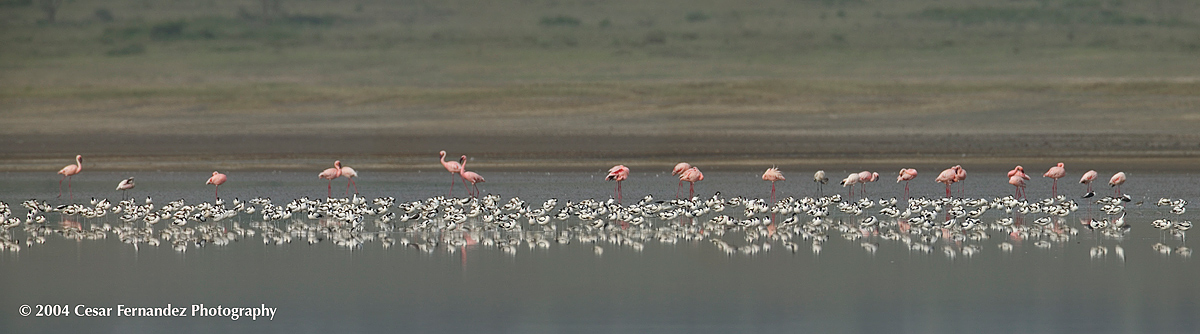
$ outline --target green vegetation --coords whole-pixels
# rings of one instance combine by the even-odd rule
[[[286,83],[312,87],[453,85],[467,86],[537,82],[599,82],[673,80],[738,80],[749,78],[800,80],[935,80],[947,78],[1158,78],[1200,74],[1200,3],[1192,1],[1052,0],[968,1],[920,0],[884,1],[854,0],[767,0],[748,5],[740,1],[697,2],[684,0],[536,1],[423,1],[209,0],[205,1],[113,0],[98,6],[74,1],[58,2],[53,23],[39,0],[0,0],[3,16],[0,88],[8,92],[81,86],[170,84],[184,91],[206,85],[237,83]]]

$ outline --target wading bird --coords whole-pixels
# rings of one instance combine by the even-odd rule
[[[1014,196],[1019,199],[1020,198],[1024,198],[1025,181],[1030,180],[1030,177],[1025,174],[1023,166],[1018,165],[1014,169],[1009,171],[1006,175],[1010,178],[1009,183],[1017,187],[1016,192]],[[1012,178],[1016,177],[1021,179],[1018,186],[1015,182],[1017,182]]]
[[[689,194],[688,198],[694,197],[694,183],[700,181],[704,179],[702,172],[696,167],[691,167],[680,175],[680,180],[685,181],[690,183]]]
[[[1065,171],[1064,164],[1061,162],[1055,166],[1050,168],[1043,176],[1048,177],[1053,179],[1052,192],[1052,197],[1057,197],[1057,180],[1065,176]]]
[[[116,190],[122,190],[122,200],[124,200],[126,191],[135,187],[134,177],[130,177],[130,178],[123,180],[117,185]]]
[[[341,172],[342,170],[340,161],[335,161],[333,168],[328,168],[321,172],[318,176],[320,178],[329,180],[329,183],[327,187],[327,197],[332,198],[331,191],[331,184],[333,180],[341,176]]]
[[[605,180],[616,180],[616,198],[619,203],[621,200],[621,182],[626,179],[627,179],[630,171],[629,168],[623,165],[616,165],[609,170]]]
[[[82,170],[82,161],[83,159],[81,155],[76,155],[76,165],[67,165],[61,169],[56,173],[63,175],[63,178],[60,178],[59,187],[59,191],[58,198],[61,198],[61,184],[64,178],[68,180],[68,185],[69,199],[73,199],[73,193],[71,189],[71,177],[81,172]]]
[[[904,197],[909,199],[909,181],[915,178],[918,174],[916,169],[902,168],[899,172],[897,179],[897,183],[901,182],[901,181],[905,182]]]
[[[941,172],[937,178],[935,178],[935,183],[942,183],[946,184],[946,197],[951,197],[951,185],[957,181],[957,173],[955,167],[951,167]]]
[[[215,186],[214,194],[215,200],[219,200],[219,186],[227,181],[227,176],[224,174],[217,172],[219,171],[214,171],[211,177],[207,180],[206,185],[210,184]]]
[[[818,186],[818,193],[822,193],[822,186],[827,183],[829,179],[826,175],[825,171],[819,170],[814,173],[814,182],[816,182]]]
[[[1090,170],[1084,174],[1081,178],[1080,183],[1087,184],[1087,193],[1082,198],[1089,198],[1094,196],[1094,193],[1092,189],[1092,182],[1097,178],[1098,174],[1095,170]]]
[[[356,182],[354,180],[355,177],[357,177],[357,172],[353,168],[346,166],[340,166],[340,176],[348,178],[349,181],[347,185],[346,194],[347,196],[351,184],[355,185],[354,186],[355,193],[358,194]]]
[[[452,182],[451,187],[449,193],[449,197],[452,197],[452,193],[454,188],[455,179],[457,179],[456,174],[459,174],[462,169],[460,162],[450,161],[444,161],[447,154],[446,151],[440,151],[439,154],[441,158],[440,161],[443,166],[447,171],[451,173],[452,178]],[[470,191],[464,182],[464,189],[469,192]],[[461,161],[465,159],[460,159]],[[465,154],[463,157],[465,158]]]
[[[676,176],[681,175],[693,166],[686,162],[679,162],[672,170],[672,176]],[[676,191],[675,197],[678,198],[679,193],[682,187],[682,182],[685,182],[681,179],[678,184]]]
[[[486,182],[484,178],[480,175],[472,171],[466,171],[465,168],[466,156],[464,155],[460,158],[459,171],[459,175],[463,178],[464,182],[470,182],[473,188],[474,188],[474,192],[470,192],[469,195],[473,197],[478,196],[479,191],[477,187],[477,183]]]
[[[851,173],[844,179],[839,183],[844,187],[849,187],[848,196],[853,199],[853,185],[858,183],[861,181],[859,173]]]
[[[771,167],[766,170],[762,176],[762,180],[771,181],[771,201],[775,203],[775,181],[784,181],[785,179],[781,172],[775,167]]]
[[[1123,172],[1118,172],[1111,177],[1109,182],[1110,186],[1116,188],[1116,192],[1118,197],[1122,196],[1120,186],[1126,182],[1126,174]]]

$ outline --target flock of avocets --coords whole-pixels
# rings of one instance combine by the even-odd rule
[[[607,246],[643,251],[648,243],[671,245],[682,242],[710,244],[724,253],[753,255],[780,247],[793,253],[805,248],[818,255],[830,239],[855,243],[870,254],[890,247],[918,254],[940,253],[950,258],[975,256],[984,250],[986,241],[996,239],[994,248],[1007,253],[1029,246],[1039,249],[1066,247],[1085,230],[1094,237],[1089,255],[1094,259],[1126,259],[1121,243],[1136,223],[1126,221],[1126,206],[1133,205],[1143,213],[1163,215],[1145,224],[1161,231],[1158,242],[1150,247],[1159,254],[1189,259],[1192,250],[1186,246],[1186,233],[1193,224],[1187,220],[1166,218],[1185,214],[1187,200],[1162,198],[1145,206],[1121,194],[1081,203],[1061,195],[1036,201],[1025,199],[1020,191],[1027,177],[1020,166],[1008,172],[1018,194],[992,198],[950,197],[950,184],[966,179],[966,172],[958,165],[941,172],[936,181],[947,184],[946,198],[908,197],[853,200],[840,195],[774,198],[723,197],[719,192],[705,199],[690,193],[688,197],[660,201],[648,195],[631,204],[621,204],[619,183],[628,178],[629,168],[619,165],[610,169],[607,179],[618,181],[616,198],[601,200],[560,201],[554,198],[538,204],[470,190],[468,197],[436,196],[422,200],[397,203],[394,197],[300,198],[278,204],[269,198],[222,200],[190,204],[181,199],[159,206],[149,197],[145,201],[93,199],[87,204],[56,204],[30,199],[19,205],[27,210],[23,220],[6,203],[0,202],[0,250],[11,251],[42,244],[55,235],[75,241],[115,238],[136,248],[168,245],[179,252],[257,238],[265,245],[316,244],[327,242],[353,250],[375,242],[385,248],[400,246],[427,252],[456,252],[479,248],[496,249],[515,256],[522,245],[533,250],[574,243],[590,245],[599,256]],[[475,184],[483,178],[465,170],[465,156],[457,162],[446,162],[441,151],[443,164],[454,177]],[[698,168],[682,163],[675,168],[680,180],[692,183],[704,179]],[[339,162],[319,175],[323,178],[352,177],[357,173]],[[851,173],[841,184],[848,186],[878,180],[878,172]],[[59,173],[67,177],[82,171],[82,156]],[[784,179],[777,168],[769,168],[762,178],[773,183]],[[1066,175],[1061,162],[1044,175],[1056,179]],[[918,172],[903,168],[896,182],[913,180]],[[227,179],[216,171],[208,183],[219,186]],[[1124,173],[1116,173],[1109,183],[1115,187],[1124,182]],[[119,191],[133,188],[132,179],[120,182]],[[1089,183],[1097,174],[1090,170],[1080,182]],[[813,178],[820,184],[828,180],[820,171]],[[15,233],[25,232],[23,242]]]

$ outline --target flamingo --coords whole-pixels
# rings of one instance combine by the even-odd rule
[[[450,161],[444,161],[447,154],[446,151],[440,151],[439,154],[441,158],[441,163],[444,167],[447,170],[451,173],[452,179],[452,183],[449,194],[452,198],[452,194],[454,187],[455,179],[455,174],[459,174],[462,169],[460,162]],[[468,192],[471,191],[467,188],[464,182],[464,187]],[[465,154],[461,160],[459,161],[465,161]]]
[[[1015,195],[1018,199],[1024,197],[1025,181],[1031,178],[1024,173],[1024,168],[1019,165],[1012,170],[1007,173],[1007,176],[1010,177],[1010,183],[1017,187]],[[1014,176],[1021,179],[1019,187],[1016,185],[1012,179]]]
[[[630,170],[629,168],[623,165],[616,165],[609,170],[605,180],[616,180],[616,197],[618,202],[622,201],[621,200],[621,181],[627,179],[629,174]]]
[[[826,174],[823,170],[819,170],[814,173],[814,182],[818,182],[818,192],[821,193],[822,189],[822,185],[826,184],[829,180]]]
[[[349,181],[347,187],[346,194],[347,196],[351,184],[353,184],[355,192],[358,195],[357,186],[353,178],[357,177],[357,172],[352,168],[345,166],[340,166],[340,176],[348,178]]]
[[[935,180],[936,183],[942,183],[946,184],[946,197],[951,197],[951,184],[957,181],[957,172],[955,167],[951,167],[941,172]]]
[[[116,190],[122,190],[122,200],[126,199],[125,198],[125,194],[126,190],[131,189],[135,187],[134,180],[134,176],[129,178],[121,181],[116,188]]]
[[[219,200],[219,186],[227,181],[227,176],[224,174],[217,172],[219,171],[214,171],[211,177],[207,180],[206,185],[210,184],[215,186],[214,195],[215,199]]]
[[[762,176],[762,180],[771,181],[771,198],[772,202],[775,202],[775,181],[784,181],[785,179],[779,169],[775,167],[771,167],[766,170]]]
[[[961,165],[956,165],[951,168],[954,168],[956,172],[954,182],[959,182],[963,181],[967,178],[967,174],[964,168],[961,167]],[[965,182],[960,188],[960,197],[964,191],[965,193]]]
[[[839,183],[844,187],[849,187],[848,197],[853,197],[853,185],[860,182],[860,173],[851,173],[843,180]]]
[[[478,174],[472,171],[463,171],[459,174],[464,180],[464,182],[470,182],[474,188],[474,192],[471,196],[477,196],[479,192],[476,183],[486,182],[484,178]]]
[[[1055,166],[1050,168],[1043,176],[1052,178],[1054,181],[1052,188],[1052,196],[1057,197],[1057,180],[1065,176],[1065,171],[1064,164],[1061,162]]]
[[[866,195],[865,185],[869,182],[874,182],[878,180],[879,175],[877,172],[863,171],[859,173],[859,182],[861,183],[860,188],[860,194]]]
[[[329,183],[327,187],[327,197],[332,199],[331,190],[331,184],[333,180],[341,176],[342,170],[341,164],[340,160],[334,162],[334,167],[326,169],[317,176],[320,178],[329,180]]]
[[[1012,185],[1016,187],[1016,198],[1019,199],[1023,198],[1023,190],[1026,186],[1025,181],[1026,178],[1022,177],[1022,175],[1011,175],[1008,182]]]
[[[684,172],[679,175],[681,181],[686,181],[690,183],[689,194],[690,199],[694,194],[694,182],[700,181],[704,179],[702,172],[696,167],[691,167]]]
[[[689,163],[685,162],[680,162],[673,168],[671,176],[681,175],[682,174],[692,167]],[[677,198],[682,185],[683,180],[681,179],[678,184],[675,196]]]
[[[1080,183],[1087,184],[1087,193],[1082,198],[1089,198],[1095,196],[1093,191],[1091,182],[1097,178],[1098,174],[1095,170],[1088,170],[1081,178]]]
[[[1126,174],[1123,172],[1118,172],[1111,177],[1109,183],[1111,187],[1116,187],[1117,192],[1117,196],[1120,197],[1121,193],[1120,187],[1126,180]]]
[[[61,198],[61,184],[63,179],[67,179],[68,183],[69,199],[73,199],[73,193],[71,190],[71,177],[81,172],[82,170],[82,161],[83,159],[81,155],[77,155],[75,161],[76,159],[76,165],[67,165],[61,169],[56,173],[64,176],[60,178],[59,187],[59,191],[58,198]]]
[[[904,193],[905,198],[909,198],[909,182],[917,176],[917,170],[908,168],[902,168],[899,172],[897,179],[897,183],[903,181],[906,183]]]
[[[460,157],[459,170],[459,175],[463,178],[464,182],[464,188],[466,182],[470,182],[474,188],[474,192],[468,194],[471,196],[477,196],[479,192],[476,183],[486,182],[483,177],[476,173],[472,171],[465,171],[466,156],[464,155]]]

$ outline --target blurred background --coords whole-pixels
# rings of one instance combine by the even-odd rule
[[[1179,166],[1200,162],[1200,21],[1200,2],[1181,0],[897,1],[843,0],[682,1],[563,0],[475,1],[271,0],[0,0],[0,129],[0,171],[41,170],[66,164],[75,153],[97,157],[87,162],[100,169],[188,168],[307,169],[311,159],[341,158],[369,168],[406,170],[441,167],[430,162],[440,149],[485,158],[497,168],[591,168],[608,163],[663,164],[682,159],[706,161],[711,165],[843,163],[886,160],[938,163],[1072,160],[1127,163],[1137,161]]]

